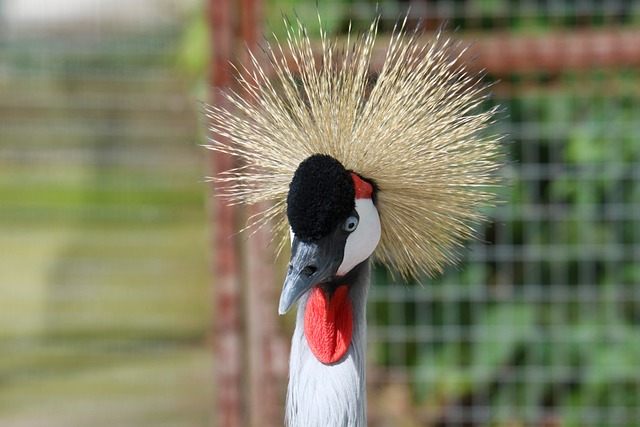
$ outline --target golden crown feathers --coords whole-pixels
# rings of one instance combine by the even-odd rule
[[[371,69],[379,19],[374,19],[368,31],[356,37],[349,32],[341,42],[329,38],[325,30],[319,30],[319,56],[304,24],[285,20],[287,35],[285,44],[278,41],[263,47],[267,60],[265,66],[250,52],[250,64],[238,70],[239,91],[224,91],[231,107],[205,106],[212,133],[208,148],[237,156],[240,166],[213,177],[213,181],[226,182],[226,195],[234,203],[270,202],[267,209],[250,220],[250,225],[272,224],[276,232],[287,238],[286,199],[290,182],[299,164],[313,154],[327,154],[338,160],[345,168],[373,181],[376,186],[376,205],[380,216],[382,236],[375,254],[377,260],[405,278],[439,273],[445,265],[456,260],[456,248],[473,235],[473,225],[483,218],[480,209],[495,202],[495,193],[490,189],[500,182],[497,171],[500,166],[500,137],[487,132],[496,109],[481,109],[486,96],[482,73],[470,71],[462,59],[464,48],[439,32],[429,42],[420,30],[406,30],[406,18],[398,22],[389,40],[382,66],[373,79]]]

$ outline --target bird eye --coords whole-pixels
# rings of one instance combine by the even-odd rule
[[[358,217],[354,215],[348,217],[347,220],[346,220],[343,225],[343,230],[348,232],[352,232],[357,228],[359,221]]]

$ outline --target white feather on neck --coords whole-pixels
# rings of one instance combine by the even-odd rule
[[[350,285],[349,296],[352,302],[353,312],[353,334],[351,344],[345,356],[338,363],[326,365],[317,360],[309,348],[304,333],[304,313],[309,293],[302,297],[298,306],[296,327],[293,335],[290,362],[290,369],[286,411],[286,426],[291,427],[366,427],[366,304],[370,278],[370,261],[367,260],[354,280]]]

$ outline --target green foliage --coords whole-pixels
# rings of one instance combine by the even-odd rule
[[[310,34],[315,35],[319,34],[320,24],[317,17],[321,15],[323,28],[333,33],[339,33],[345,29],[350,9],[350,1],[340,0],[313,1],[305,0],[290,0],[285,3],[275,0],[267,0],[265,10],[267,24],[264,31],[265,35],[269,38],[274,35],[281,39],[286,37],[285,25],[282,24],[283,19],[293,20],[298,16],[307,28]]]
[[[187,78],[196,89],[195,90],[198,95],[203,95],[207,92],[204,82],[207,74],[206,71],[209,65],[211,46],[210,42],[211,38],[207,21],[203,10],[196,10],[192,15],[182,34],[179,46],[176,53],[177,67],[182,70]]]

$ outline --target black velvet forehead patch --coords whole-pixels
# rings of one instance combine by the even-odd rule
[[[287,199],[287,216],[293,231],[297,237],[304,241],[316,241],[332,232],[338,224],[346,220],[355,208],[355,191],[353,182],[349,172],[336,159],[327,155],[315,154],[300,163],[292,179]]]

